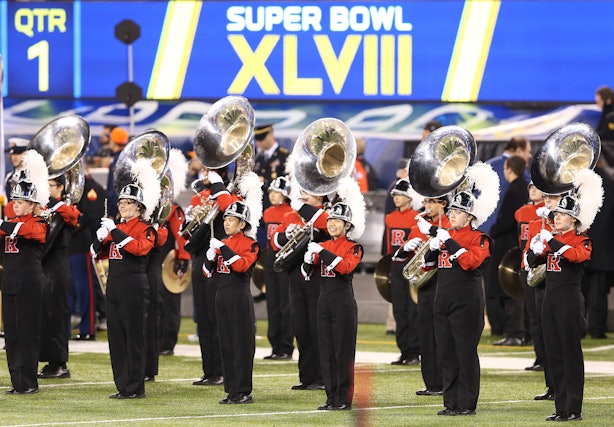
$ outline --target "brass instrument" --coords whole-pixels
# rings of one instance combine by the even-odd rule
[[[93,269],[97,279],[99,285],[104,295],[106,292],[106,288],[108,275],[109,265],[109,259],[97,259],[95,256],[90,257]],[[104,204],[104,217],[108,217],[108,202],[105,197]]]
[[[532,268],[528,271],[527,280],[527,284],[531,287],[535,287],[542,283],[545,279],[546,273],[546,264],[544,263]]]
[[[374,272],[374,279],[379,293],[387,302],[391,303],[392,301],[390,288],[391,276],[392,255],[388,254],[381,258],[376,265]],[[417,304],[418,300],[418,293],[417,288],[413,286],[409,288],[412,301]]]
[[[427,198],[438,198],[451,192],[464,185],[468,168],[475,162],[477,147],[473,136],[464,128],[457,126],[445,126],[436,130],[420,142],[411,158],[409,179],[412,187],[417,193]],[[427,271],[422,269],[423,258],[429,247],[431,236],[417,250],[412,258],[403,269],[403,275],[413,287],[419,288],[427,283],[437,271],[436,267]],[[439,228],[441,228],[442,212],[439,216]]]
[[[187,289],[191,283],[192,262],[190,260],[186,272],[180,279],[176,276],[174,269],[176,262],[175,255],[176,257],[176,250],[172,249],[166,256],[162,264],[162,280],[165,287],[169,292],[176,294],[181,293]]]
[[[337,190],[342,179],[350,175],[355,168],[356,154],[356,142],[349,128],[342,121],[332,118],[322,118],[313,122],[302,131],[295,144],[291,156],[291,169],[294,177],[300,188],[313,195],[326,195]],[[314,236],[313,224],[307,224],[302,226],[298,226],[292,231],[289,241],[275,255],[274,267],[276,271],[289,271],[302,263],[305,249]]]
[[[520,276],[522,249],[515,247],[506,252],[501,261],[498,267],[498,276],[501,287],[507,295],[513,298],[520,299],[524,298],[524,290],[523,292]]]
[[[239,96],[227,96],[214,103],[200,120],[194,141],[194,151],[199,161],[206,167],[210,169],[216,169],[221,168],[235,161],[235,171],[233,180],[228,187],[228,191],[232,192],[241,176],[252,171],[254,154],[251,144],[255,123],[255,114],[251,105],[247,99]],[[201,205],[191,209],[188,214],[192,218],[181,231],[180,235],[185,238],[191,237],[201,224],[212,224],[219,211],[219,207],[214,200],[204,200]],[[200,193],[192,186],[193,191]]]

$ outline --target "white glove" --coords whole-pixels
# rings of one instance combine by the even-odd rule
[[[406,252],[414,252],[420,245],[423,241],[421,238],[417,237],[411,239],[404,244],[403,249]]]
[[[542,241],[549,242],[553,237],[553,236],[551,232],[545,229],[542,229],[539,234],[541,242]]]
[[[286,228],[285,233],[286,237],[289,239],[291,238],[291,234],[294,229],[295,229],[297,225],[295,224],[291,224]]]
[[[420,217],[417,223],[420,232],[426,235],[429,235],[430,230],[432,226],[429,222],[424,219],[425,218]]]
[[[109,232],[116,228],[116,225],[113,219],[104,217],[106,218],[104,218],[101,219],[100,225],[109,231]]]
[[[443,242],[444,242],[451,238],[451,237],[449,233],[446,229],[441,228],[437,230],[437,238],[438,238]]]
[[[296,199],[291,199],[291,200],[290,204],[293,210],[297,211],[301,208],[303,207],[304,203],[302,200]]]
[[[215,259],[216,253],[216,249],[212,247],[210,247],[206,252],[206,256],[207,260],[212,261]]]
[[[211,184],[218,183],[222,183],[223,185],[223,181],[221,177],[216,171],[210,170],[208,173],[208,180]]]
[[[97,240],[100,242],[104,241],[107,236],[109,235],[109,231],[106,228],[102,227],[98,229],[97,230],[96,232]]]
[[[216,249],[220,248],[225,245],[224,243],[216,238],[211,238],[210,241],[209,247],[215,249]]]
[[[312,264],[313,262],[314,257],[314,253],[309,251],[306,251],[304,257],[304,262],[308,264]]]
[[[441,240],[437,237],[435,237],[430,240],[430,242],[429,247],[431,251],[439,251],[441,248],[441,244],[442,244]]]
[[[0,224],[1,226],[4,221],[1,219],[0,220]]]
[[[323,249],[323,247],[319,244],[315,242],[310,242],[308,245],[308,251],[311,252],[316,253],[320,253]]]
[[[539,240],[533,241],[532,239],[531,243],[530,248],[534,253],[536,255],[540,255],[544,252],[545,248],[545,244],[541,241]]]
[[[544,206],[542,206],[536,210],[536,214],[541,218],[543,218],[547,219],[550,213],[550,209]]]

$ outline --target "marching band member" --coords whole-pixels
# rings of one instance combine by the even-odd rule
[[[285,214],[292,211],[289,201],[289,181],[284,175],[273,179],[268,188],[268,197],[271,205],[263,211],[263,222],[266,229],[267,246],[264,252],[264,269],[266,289],[266,299],[268,326],[267,336],[272,348],[272,353],[263,359],[282,360],[291,359],[294,348],[294,337],[290,310],[288,277],[285,271],[276,272],[273,266],[275,258],[275,253],[271,247],[270,240],[283,220]]]
[[[48,204],[49,191],[47,167],[42,157],[33,150],[28,150],[24,155],[24,166],[25,176],[14,185],[11,194],[12,202],[6,206],[5,213],[8,219],[0,221],[0,235],[4,235],[4,243],[2,287],[2,314],[4,327],[6,355],[12,387],[6,394],[29,394],[38,393],[37,369],[40,344],[41,310],[42,286],[45,279],[42,268],[43,246],[46,240],[47,222],[39,216],[39,206]]]
[[[250,209],[244,202],[233,202],[224,212],[224,229],[227,237],[221,241],[212,237],[206,255],[206,260],[202,267],[203,272],[217,287],[215,306],[218,323],[218,335],[223,362],[222,366],[224,381],[224,387],[227,397],[219,401],[220,404],[245,404],[252,403],[252,384],[253,362],[255,350],[255,315],[250,288],[251,272],[259,254],[259,246],[255,239],[244,234],[251,229]],[[260,219],[254,218],[256,224]]]
[[[592,244],[585,232],[592,223],[598,210],[603,202],[603,190],[600,177],[590,169],[579,170],[573,180],[575,188],[574,194],[563,196],[553,210],[554,216],[554,232],[549,231],[545,228],[532,238],[525,260],[528,266],[533,267],[540,263],[546,262],[546,284],[542,309],[542,325],[548,365],[551,370],[555,404],[555,413],[547,417],[546,421],[564,421],[581,420],[584,383],[584,364],[581,343],[582,338],[585,334],[584,301],[580,288],[584,272],[591,255]]]
[[[396,324],[395,334],[397,345],[401,352],[399,359],[390,363],[394,365],[419,365],[419,337],[417,319],[417,305],[410,297],[408,284],[402,273],[408,259],[403,262],[393,262],[391,266],[390,279],[390,291],[393,309],[393,313]],[[421,201],[420,196],[411,188],[408,178],[398,179],[390,193],[396,209],[385,217],[387,253],[393,254],[408,241],[411,228],[416,224],[416,218]]]
[[[43,257],[43,268],[46,278],[43,288],[41,326],[41,348],[39,358],[41,362],[49,362],[38,374],[38,378],[70,378],[70,373],[66,364],[68,360],[68,341],[70,337],[70,313],[68,307],[69,288],[71,281],[71,272],[69,260],[69,247],[73,231],[78,224],[81,213],[75,206],[64,202],[66,182],[65,174],[49,180],[50,194],[50,199],[46,210],[50,213],[54,213],[50,228],[50,234],[45,245]],[[56,227],[58,228],[55,238],[51,237]]]
[[[476,194],[467,190],[458,192],[453,198],[448,211],[451,229],[439,228],[430,243],[430,248],[425,255],[425,268],[437,266],[437,287],[434,304],[435,330],[438,357],[441,363],[443,386],[443,401],[445,408],[439,411],[438,415],[454,416],[475,414],[480,387],[480,367],[477,349],[484,326],[484,298],[482,286],[484,263],[490,255],[490,241],[488,236],[476,229],[494,210],[497,204],[499,193],[498,177],[491,167],[483,163],[477,163],[468,169],[468,180],[474,187]]]
[[[427,283],[418,288],[418,306],[417,321],[420,326],[418,330],[419,336],[420,360],[422,377],[426,388],[415,392],[420,396],[429,396],[442,395],[442,384],[441,369],[437,360],[433,307],[437,286],[437,279],[434,275]],[[431,234],[431,229],[435,226],[434,234],[441,223],[441,228],[450,229],[450,222],[445,213],[448,207],[448,196],[442,196],[434,198],[424,198],[423,202],[425,209],[424,221],[420,221],[412,227],[405,244],[399,248],[393,257],[393,261],[402,261],[406,262],[413,257],[415,252],[427,241]]]
[[[300,270],[306,279],[316,275],[321,277],[321,290],[317,307],[320,364],[327,397],[325,403],[316,409],[321,410],[351,410],[354,392],[354,367],[357,331],[357,307],[352,284],[354,271],[363,257],[363,248],[353,240],[361,236],[365,228],[365,213],[364,201],[357,183],[350,178],[344,178],[347,184],[341,184],[337,194],[346,202],[336,202],[330,210],[327,221],[327,229],[331,239],[321,243],[311,242],[304,256],[304,263]],[[343,185],[347,186],[348,194],[342,197]]]
[[[317,276],[306,282],[301,273],[299,264],[288,269],[288,277],[290,285],[289,294],[292,320],[299,353],[298,367],[300,383],[291,387],[292,390],[324,390],[319,360],[317,321],[317,303],[320,292],[320,280]],[[323,207],[324,196],[310,194],[301,189],[296,181],[291,182],[291,203],[292,211],[285,214],[281,223],[271,240],[271,245],[276,252],[282,249],[290,239],[294,228],[311,223],[315,230],[325,230],[328,216]],[[319,241],[323,240],[322,237],[314,237]]]
[[[148,307],[148,285],[147,274],[148,256],[156,241],[156,232],[152,226],[147,223],[160,198],[160,187],[157,175],[146,159],[138,159],[134,167],[134,175],[137,179],[136,183],[125,185],[120,191],[118,197],[118,210],[121,217],[120,223],[116,224],[112,218],[102,218],[100,228],[96,231],[97,240],[93,242],[91,249],[93,256],[108,256],[109,268],[106,291],[106,304],[109,346],[112,369],[117,392],[108,396],[113,399],[145,398],[144,380],[145,376],[146,348],[145,336]]]

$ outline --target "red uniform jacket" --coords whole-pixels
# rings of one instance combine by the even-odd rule
[[[527,253],[530,248],[530,242],[532,238],[536,235],[540,233],[542,226],[542,219],[538,218],[529,222],[527,240],[524,247],[521,266],[524,270],[528,268],[528,263],[526,259]],[[552,223],[549,221],[544,221],[544,229],[545,229],[551,232],[555,232]]]
[[[412,226],[416,225],[417,221],[415,218],[419,213],[411,209],[407,209],[402,212],[398,209],[386,215],[385,219],[386,229],[386,234],[387,254],[391,254],[401,247],[407,242]]]
[[[516,211],[514,216],[516,221],[518,225],[518,234],[519,248],[522,249],[525,247],[528,240],[529,232],[529,222],[539,218],[536,212],[538,208],[543,207],[544,203],[535,204],[531,202],[523,206]]]
[[[267,243],[267,247],[271,246],[270,240],[274,235],[280,225],[282,224],[284,215],[289,212],[293,212],[291,206],[287,203],[281,203],[283,204],[268,207],[263,214],[263,221],[265,225],[266,229]]]
[[[394,254],[393,261],[404,262],[409,261],[413,256],[413,252],[407,252],[403,250],[403,245],[401,245],[398,250]],[[413,226],[412,225],[409,235],[406,240],[407,241],[417,237],[422,239],[425,243],[430,237],[435,237],[430,235],[426,235],[421,232],[417,224]],[[441,227],[445,229],[450,229],[450,224],[449,220],[445,214],[442,214],[441,219]],[[432,224],[431,232],[436,233],[436,228],[440,227],[439,226],[439,221],[433,222],[429,217],[425,217],[426,221]]]
[[[304,225],[312,221],[315,229],[325,231],[328,214],[322,207],[315,207],[305,204],[297,211],[292,210],[284,215],[281,225],[277,229],[270,240],[270,244],[274,251],[279,251],[290,240],[285,236],[285,231],[291,224],[300,225]]]
[[[183,210],[178,204],[174,203],[168,216],[166,222],[167,227],[175,240],[176,258],[179,259],[189,261],[190,257],[189,253],[184,249],[185,239],[180,236],[180,231],[185,221],[185,218]],[[197,199],[199,198],[195,195]],[[192,200],[194,200],[193,196]]]

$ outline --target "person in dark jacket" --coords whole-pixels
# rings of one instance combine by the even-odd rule
[[[608,86],[601,86],[596,90],[595,97],[596,104],[601,110],[601,115],[596,130],[602,141],[614,141],[614,91]]]

